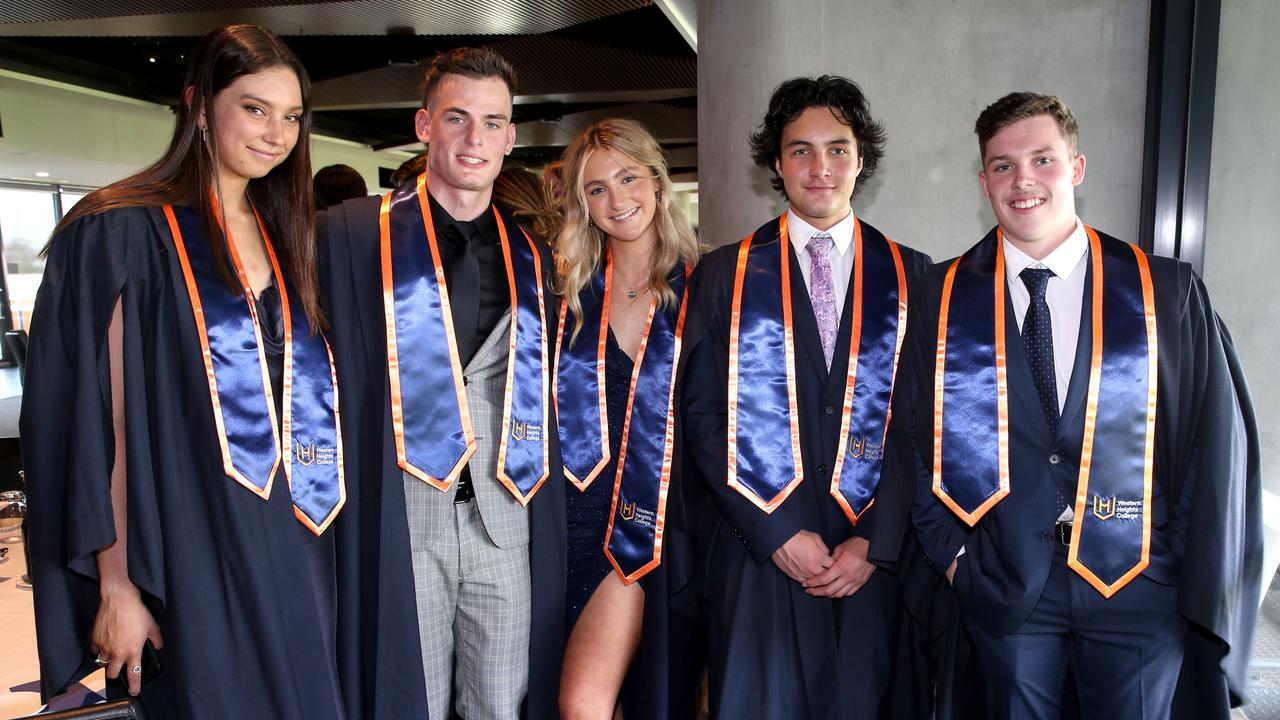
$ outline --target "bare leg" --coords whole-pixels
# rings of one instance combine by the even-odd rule
[[[611,571],[592,595],[574,627],[567,645],[561,679],[559,703],[561,715],[565,720],[609,720],[613,718],[618,696],[628,668],[639,646],[643,619],[644,593],[638,584],[624,585],[616,573]]]

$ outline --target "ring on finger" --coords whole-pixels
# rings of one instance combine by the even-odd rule
[[[137,674],[141,672],[141,666],[139,665],[135,665],[130,668],[130,672]]]
[[[102,653],[97,653],[94,659],[94,663],[99,667],[105,667],[110,664],[110,660],[102,657]]]

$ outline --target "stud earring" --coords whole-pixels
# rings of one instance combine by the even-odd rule
[[[591,227],[595,227],[595,224],[593,218],[589,217],[588,220],[588,225]]]

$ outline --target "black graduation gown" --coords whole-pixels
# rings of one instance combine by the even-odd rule
[[[43,696],[47,698],[93,669],[90,636],[99,601],[95,552],[115,541],[109,479],[115,451],[106,332],[117,296],[122,301],[128,504],[128,570],[165,637],[160,674],[142,687],[141,700],[153,718],[343,718],[332,650],[324,635],[332,632],[332,581],[312,573],[314,557],[327,554],[331,573],[333,529],[319,539],[296,520],[283,470],[277,474],[269,500],[265,501],[224,474],[196,325],[167,224],[159,208],[131,208],[105,212],[76,221],[54,239],[36,304],[21,422],[30,502],[31,555]]]
[[[1256,427],[1246,384],[1230,339],[1211,307],[1205,287],[1188,264],[1164,257],[1149,256],[1157,313],[1159,393],[1156,422],[1152,562],[1145,574],[1157,581],[1179,586],[1179,608],[1188,623],[1188,640],[1172,717],[1227,719],[1230,706],[1242,698],[1260,593],[1261,553],[1260,479]],[[1018,490],[1015,475],[1010,494],[971,530],[931,495],[932,442],[928,441],[932,420],[932,391],[917,394],[917,490],[913,517],[921,542],[939,574],[973,533],[994,533],[1027,515],[1010,504]],[[962,612],[951,589],[941,580],[933,599],[934,636],[941,652],[940,717],[974,717],[974,666],[968,656],[967,640],[957,625]],[[932,389],[940,291],[949,261],[929,268],[913,310],[908,333],[919,389]],[[1041,570],[1038,542],[1003,548],[1009,576],[992,581],[992,586],[1015,589],[1029,585],[1026,579]],[[992,535],[981,547],[996,547],[999,539]],[[999,606],[984,609],[998,618]],[[1102,243],[1119,242],[1102,234]],[[1081,323],[1091,322],[1086,311]]]
[[[765,514],[728,486],[726,476],[728,337],[737,248],[737,242],[709,254],[699,266],[690,332],[690,353],[684,384],[683,421],[689,448],[707,492],[697,510],[699,549],[709,610],[713,716],[790,718],[927,717],[927,680],[919,674],[914,627],[903,610],[898,565],[915,554],[914,545],[907,540],[910,486],[887,480],[899,472],[886,463],[874,506],[852,527],[829,492],[829,471],[838,437],[852,315],[852,292],[846,295],[830,374],[826,370],[814,317],[793,245],[790,257],[801,443],[806,480],[771,514]],[[849,599],[833,600],[811,596],[772,564],[771,554],[801,528],[819,534],[830,549],[854,535],[870,541],[869,559],[878,566],[868,583]],[[909,290],[929,263],[927,256],[900,245]],[[894,408],[911,398],[910,375],[900,372],[894,391]],[[780,663],[794,666],[793,674],[762,676]],[[888,440],[891,445],[910,438],[895,423]]]
[[[317,217],[322,261],[321,275],[331,321],[335,355],[343,391],[343,410],[360,418],[356,440],[362,447],[360,491],[373,499],[366,511],[382,523],[382,532],[366,548],[359,561],[372,569],[369,581],[380,586],[376,602],[365,607],[366,631],[373,627],[379,635],[376,677],[393,684],[403,698],[421,697],[421,710],[403,717],[426,717],[426,710],[412,566],[400,468],[397,462],[391,423],[382,286],[379,225],[380,196],[349,200]],[[531,569],[531,619],[529,691],[525,703],[526,718],[558,718],[559,675],[563,659],[566,559],[564,482],[553,412],[548,430],[550,475],[529,504]],[[550,346],[547,358],[554,358],[556,306],[549,286],[544,289]],[[544,282],[555,276],[550,249],[540,243]],[[378,692],[366,687],[364,705],[379,702]],[[513,219],[504,212],[508,229],[517,227]],[[406,677],[392,678],[392,669],[403,671]]]

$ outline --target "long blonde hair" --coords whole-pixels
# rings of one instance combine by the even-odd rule
[[[699,252],[695,236],[682,209],[673,202],[673,193],[667,164],[659,144],[642,124],[626,118],[610,118],[591,125],[570,143],[563,154],[563,224],[555,245],[557,252],[557,289],[567,303],[574,320],[573,342],[582,324],[582,309],[579,296],[601,264],[606,235],[591,223],[583,181],[585,166],[593,151],[611,151],[626,156],[648,169],[657,189],[658,196],[654,220],[657,239],[650,261],[649,286],[663,308],[673,307],[678,300],[667,279],[668,272],[680,262],[696,264]]]

